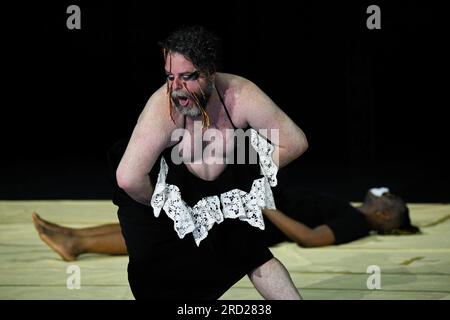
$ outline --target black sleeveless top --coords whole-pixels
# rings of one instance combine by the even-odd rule
[[[171,154],[179,143],[164,150],[157,160],[151,172],[152,182],[156,185],[151,201],[155,216],[158,217],[162,209],[172,221],[180,239],[191,231],[198,246],[215,223],[220,223],[226,218],[237,218],[259,228],[264,230],[264,220],[262,215],[261,208],[275,208],[273,197],[270,187],[276,185],[276,175],[277,169],[271,157],[273,146],[253,129],[246,129],[240,133],[246,133],[245,138],[237,138],[237,128],[232,121],[220,93],[217,91],[222,104],[235,133],[234,140],[234,149],[232,163],[228,163],[225,168],[215,180],[207,181],[193,174],[184,163],[177,164],[172,161]],[[239,159],[238,152],[245,152],[245,157]]]

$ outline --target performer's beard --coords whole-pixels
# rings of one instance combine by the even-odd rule
[[[208,82],[205,88],[201,90],[200,87],[198,90],[190,92],[185,89],[178,90],[171,93],[171,97],[174,105],[177,110],[183,115],[194,118],[200,116],[202,113],[201,109],[205,110],[208,102],[211,96],[213,89],[213,82],[209,81]]]

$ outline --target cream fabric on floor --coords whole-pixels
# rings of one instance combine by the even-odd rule
[[[345,245],[306,249],[291,243],[283,243],[271,249],[274,255],[285,264],[298,288],[305,299],[450,299],[450,205],[430,204],[409,204],[412,222],[422,228],[424,234],[409,236],[371,236]],[[128,257],[90,254],[83,255],[76,262],[65,262],[39,239],[31,220],[31,214],[34,210],[45,219],[60,224],[75,227],[88,227],[117,221],[116,208],[110,201],[0,201],[0,299],[133,299],[127,280],[126,270]],[[243,278],[220,299],[262,299],[247,278]],[[81,289],[67,289],[66,282],[68,277],[67,268],[72,265],[79,266],[81,273]],[[370,275],[366,269],[372,265],[379,266],[381,273],[381,290],[367,288],[367,281]]]

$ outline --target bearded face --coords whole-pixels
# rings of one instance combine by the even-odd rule
[[[199,117],[202,113],[201,108],[206,109],[207,104],[211,96],[213,89],[213,84],[211,80],[206,79],[204,85],[199,84],[198,88],[192,91],[188,89],[187,85],[183,85],[183,88],[178,90],[172,90],[171,95],[174,107],[183,115],[190,117]]]
[[[170,97],[171,103],[177,111],[184,115],[191,117],[196,117],[203,114],[206,115],[205,109],[213,91],[214,85],[212,78],[202,73],[195,67],[191,61],[181,54],[174,52],[167,52],[165,55],[165,70],[167,78],[167,86]]]

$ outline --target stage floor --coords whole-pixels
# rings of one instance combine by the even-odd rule
[[[291,243],[284,243],[272,248],[273,254],[285,264],[302,295],[306,299],[450,299],[450,205],[440,204],[409,204],[412,223],[422,228],[422,234],[405,236],[383,236],[373,235],[349,244],[319,248],[301,248]],[[116,207],[109,201],[0,201],[0,299],[133,299],[127,280],[126,270],[128,257],[91,254],[82,255],[75,262],[65,262],[41,241],[32,223],[31,214],[34,210],[43,218],[59,224],[75,227],[84,227],[113,222],[117,222]],[[223,295],[221,299],[262,299],[246,276]],[[81,273],[79,289],[68,289],[66,284],[72,264],[78,266]],[[368,284],[377,284],[369,266],[377,266],[380,271],[380,289],[368,288]]]

